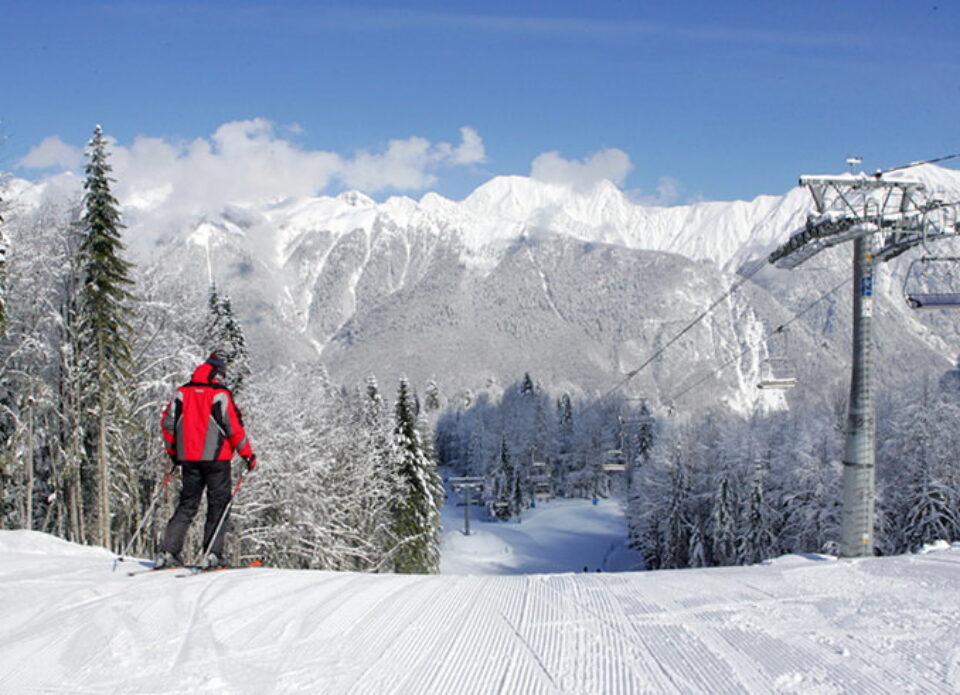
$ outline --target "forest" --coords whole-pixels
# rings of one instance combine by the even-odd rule
[[[538,498],[616,496],[626,504],[630,544],[642,552],[649,569],[750,564],[789,553],[838,553],[842,496],[842,451],[846,401],[841,392],[827,410],[795,409],[758,413],[745,419],[718,412],[692,416],[674,412],[654,417],[645,401],[616,395],[574,403],[569,394],[551,395],[527,374],[492,400],[486,393],[442,415],[437,426],[437,450],[441,462],[464,474],[486,478],[484,503],[491,517],[518,520]],[[960,538],[960,473],[955,461],[960,442],[960,371],[951,371],[914,392],[884,394],[877,413],[877,550],[885,555],[913,551],[932,541]]]
[[[422,396],[404,378],[386,394],[372,378],[361,384],[335,385],[319,363],[258,372],[252,368],[242,328],[229,299],[213,283],[184,277],[161,263],[139,267],[124,259],[121,214],[112,194],[107,142],[99,128],[90,142],[83,197],[23,211],[11,199],[0,205],[0,507],[2,527],[27,529],[149,557],[176,501],[175,486],[164,486],[170,464],[159,442],[159,414],[174,390],[212,350],[228,358],[228,382],[242,410],[261,466],[245,483],[231,523],[232,562],[258,557],[275,566],[363,571],[436,572],[439,565],[439,510],[445,497],[437,466],[484,479],[483,505],[490,518],[515,524],[531,506],[559,498],[617,498],[625,507],[630,544],[642,552],[649,569],[748,564],[786,553],[838,553],[845,393],[825,407],[759,411],[747,419],[722,412],[678,413],[653,407],[651,401],[613,393],[588,398],[553,392],[527,374],[508,387],[446,397],[435,381],[422,386]],[[877,417],[877,549],[886,555],[914,550],[931,541],[960,538],[960,475],[955,461],[960,442],[960,372],[949,372],[915,390],[881,394]]]
[[[411,387],[401,378],[391,405],[373,380],[350,388],[332,384],[322,368],[294,368],[263,375],[252,370],[243,332],[229,300],[213,284],[182,276],[159,265],[138,268],[124,258],[121,215],[110,191],[112,180],[106,139],[99,127],[89,144],[83,195],[81,199],[47,203],[25,213],[11,199],[3,203],[0,311],[0,527],[35,530],[129,554],[150,557],[176,502],[175,485],[163,486],[171,464],[160,445],[160,414],[164,405],[212,350],[228,361],[228,379],[261,463],[240,491],[227,542],[233,564],[255,557],[275,566],[367,571],[436,572],[439,561],[439,513],[443,492]],[[187,546],[199,550],[199,523],[194,523]],[[154,513],[145,519],[154,499],[160,501]]]

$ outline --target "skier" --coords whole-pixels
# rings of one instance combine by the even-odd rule
[[[178,505],[166,528],[159,553],[155,563],[155,569],[183,565],[180,554],[187,531],[198,509],[203,491],[207,490],[207,510],[202,547],[210,551],[201,560],[200,568],[209,569],[224,566],[223,546],[226,524],[222,525],[216,539],[212,537],[231,498],[231,460],[235,451],[244,461],[251,472],[258,463],[245,432],[240,411],[234,402],[232,394],[217,378],[225,375],[226,362],[214,352],[204,363],[197,367],[188,383],[180,387],[172,400],[166,406],[160,419],[165,448],[173,463],[182,468],[183,482]]]

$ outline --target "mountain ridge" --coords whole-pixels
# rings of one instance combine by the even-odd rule
[[[429,379],[444,382],[449,394],[517,379],[526,371],[571,392],[593,393],[608,389],[732,286],[745,262],[759,262],[804,222],[813,205],[807,192],[797,186],[782,196],[759,196],[751,201],[705,202],[662,208],[633,202],[609,181],[583,192],[525,177],[495,177],[458,203],[428,192],[418,200],[398,195],[379,202],[359,192],[228,206],[175,227],[159,225],[152,244],[142,244],[149,262],[177,268],[186,277],[211,279],[228,295],[247,329],[255,359],[264,367],[320,359],[336,378],[352,384],[370,374],[388,380],[407,373],[417,384]],[[797,313],[849,273],[848,253],[836,248],[794,272],[765,267],[674,349],[681,352],[664,356],[632,387],[664,400],[691,374],[707,372],[743,351],[743,358],[714,384],[695,407],[723,404],[743,414],[758,406],[783,407],[772,397],[756,393],[757,372],[766,355],[765,332]],[[939,369],[951,366],[957,331],[944,317],[909,315],[897,293],[904,265],[878,276],[878,314],[903,323],[899,335],[878,335],[878,349]],[[797,362],[829,345],[834,362],[801,366],[812,382],[810,393],[789,396],[791,400],[824,399],[842,379],[850,314],[847,299],[827,300],[794,328]],[[927,165],[897,174],[920,179],[960,200],[960,172]],[[126,237],[138,240],[149,218],[141,208],[132,213]],[[910,377],[891,368],[884,376],[894,385]],[[35,200],[43,196],[34,188],[20,189]]]

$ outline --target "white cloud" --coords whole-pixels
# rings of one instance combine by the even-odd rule
[[[49,136],[31,150],[15,165],[22,168],[35,169],[41,169],[56,168],[64,170],[71,170],[77,168],[81,163],[83,154],[81,149],[65,143],[57,136]]]
[[[541,154],[534,159],[531,166],[531,177],[541,181],[564,185],[579,191],[588,191],[602,180],[609,180],[618,186],[622,185],[624,180],[633,167],[627,154],[620,149],[610,148],[595,153],[583,161],[567,160],[554,151]]]
[[[679,199],[681,189],[680,181],[672,177],[665,176],[660,178],[656,189],[655,204],[667,206],[675,202]]]
[[[280,135],[272,122],[259,118],[222,124],[210,137],[184,142],[173,142],[155,137],[139,136],[128,146],[111,141],[110,150],[116,185],[115,194],[124,206],[161,212],[166,216],[215,212],[233,201],[253,202],[295,196],[314,195],[337,183],[372,193],[392,189],[400,191],[421,190],[435,183],[437,170],[485,161],[483,141],[473,128],[461,127],[461,143],[433,143],[420,137],[391,141],[384,152],[360,151],[350,158],[331,151],[305,149]],[[83,151],[52,136],[33,149],[18,164],[21,168],[42,169],[53,167],[76,169],[82,161]],[[283,127],[283,133],[297,134],[300,126]]]
[[[348,187],[357,188],[367,192],[373,192],[387,188],[410,189],[421,189],[432,185],[436,179],[428,170],[430,162],[436,158],[436,150],[427,139],[419,137],[412,137],[405,140],[390,140],[386,152],[375,154],[365,151],[359,151],[353,159],[345,163],[340,177]]]
[[[405,140],[391,140],[385,152],[378,154],[361,151],[351,160],[346,162],[339,177],[347,186],[370,192],[391,188],[414,190],[423,189],[435,183],[436,177],[430,172],[441,167],[469,165],[486,161],[483,141],[473,128],[464,127],[460,129],[462,140],[458,147],[444,142],[433,144],[421,137],[412,137]]]
[[[470,127],[463,127],[460,129],[462,140],[461,145],[454,149],[451,160],[453,164],[465,165],[482,163],[486,161],[486,156],[483,142],[476,130]]]
[[[652,206],[669,206],[677,203],[681,196],[683,190],[683,186],[679,180],[675,178],[667,176],[661,176],[653,193],[649,193],[640,188],[625,192],[635,202],[645,205]],[[694,202],[698,202],[695,200],[686,200],[687,203]]]
[[[665,176],[660,178],[659,183],[656,190],[658,197],[663,204],[667,204],[674,201],[678,198],[680,190],[680,184],[677,179]]]

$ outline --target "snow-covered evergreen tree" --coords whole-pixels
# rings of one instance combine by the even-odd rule
[[[393,502],[397,488],[393,480],[383,474],[385,440],[393,453],[392,426],[382,418],[382,401],[373,399],[366,393],[347,393],[331,384],[321,365],[305,368],[289,368],[274,374],[269,383],[251,382],[247,428],[264,468],[251,476],[237,505],[237,516],[242,528],[241,546],[243,555],[265,558],[275,566],[357,571],[393,571],[396,555],[407,547],[394,534]]]
[[[957,493],[958,474],[956,460],[957,447],[960,443],[960,404],[948,381],[946,391],[925,386],[921,395],[892,405],[900,415],[887,424],[879,456],[881,464],[888,460],[897,462],[897,467],[885,472],[879,484],[884,493],[881,497],[883,547],[886,552],[915,551],[927,542],[960,539],[960,506]]]
[[[400,379],[395,409],[394,443],[396,448],[396,462],[397,498],[394,511],[393,531],[398,543],[394,561],[396,571],[402,573],[431,573],[439,570],[439,548],[440,510],[444,497],[442,482],[436,472],[435,462],[427,457],[422,446],[412,394],[406,379]]]
[[[681,444],[675,446],[668,470],[669,480],[669,497],[667,501],[666,514],[662,519],[659,527],[662,552],[662,568],[677,568],[689,566],[690,536],[693,524],[687,512],[688,500],[691,495],[689,465]]]
[[[628,487],[632,489],[634,479],[638,470],[648,463],[655,440],[655,421],[650,410],[644,401],[635,415],[630,417],[636,427],[635,444],[635,454],[628,459],[629,470]]]
[[[464,474],[468,475],[477,476],[487,475],[488,471],[488,461],[486,441],[486,430],[482,418],[470,431],[469,440],[466,447],[465,464]]]
[[[207,314],[203,329],[202,346],[208,352],[216,352],[227,361],[228,369],[228,381],[234,394],[241,394],[251,375],[250,360],[243,329],[233,310],[230,298],[219,293],[215,284],[211,284],[208,297]]]
[[[736,495],[736,487],[724,452],[720,452],[720,459],[718,469],[715,473],[714,489],[709,524],[711,544],[710,552],[714,565],[733,565],[737,558],[737,519],[738,501]]]
[[[424,389],[425,397],[425,408],[427,412],[432,413],[439,410],[442,405],[442,398],[439,387],[435,380],[431,379],[427,383]]]
[[[89,399],[88,406],[94,419],[95,439],[87,442],[88,455],[96,459],[96,526],[95,541],[107,547],[111,545],[110,473],[117,461],[109,461],[122,441],[123,434],[110,426],[121,417],[118,405],[124,402],[132,352],[130,326],[133,297],[130,293],[132,264],[122,258],[123,248],[119,207],[109,188],[111,182],[106,139],[98,125],[89,144],[81,227],[80,259],[81,281],[79,308],[79,354],[89,369],[84,397]]]
[[[489,490],[488,506],[491,514],[497,519],[506,520],[514,516],[520,511],[515,499],[516,491],[518,484],[518,477],[513,458],[509,450],[506,437],[501,435],[498,455],[489,475],[485,489]]]
[[[361,398],[364,436],[369,439],[372,450],[370,457],[372,468],[371,472],[376,493],[374,506],[383,512],[377,516],[376,537],[372,539],[375,545],[387,553],[392,546],[389,529],[391,525],[390,510],[396,487],[395,471],[392,464],[392,458],[395,452],[387,406],[380,392],[376,378],[371,375],[367,379],[364,389],[366,396]]]
[[[692,524],[689,540],[689,547],[687,553],[688,558],[687,563],[687,567],[704,567],[708,566],[706,543],[704,535],[702,523],[698,520]]]
[[[4,333],[6,326],[6,270],[7,240],[3,228],[4,222],[2,213],[4,205],[2,197],[0,197],[0,334]]]
[[[738,540],[738,560],[740,564],[752,564],[769,558],[773,552],[775,539],[771,509],[766,499],[766,480],[765,461],[757,458],[743,509],[740,532]]]
[[[903,535],[904,541],[908,548],[919,549],[925,544],[938,540],[951,540],[957,537],[956,492],[931,474],[929,470],[920,470],[911,491],[912,503],[908,509],[904,520]]]
[[[570,478],[575,466],[575,434],[573,409],[571,397],[568,393],[564,393],[557,401],[557,438],[555,458],[552,468],[554,479],[554,488],[562,495],[570,495]]]

